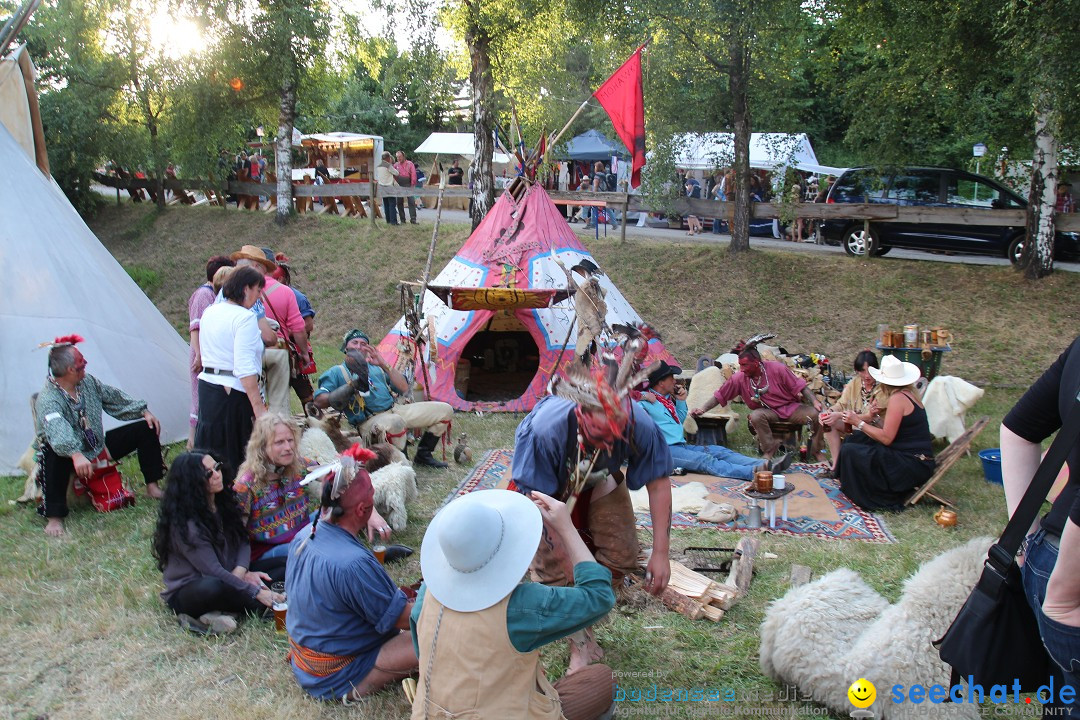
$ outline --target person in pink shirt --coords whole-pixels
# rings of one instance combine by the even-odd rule
[[[397,161],[393,166],[398,172],[396,180],[400,186],[412,188],[416,186],[417,178],[416,169],[414,163],[406,159],[404,152],[399,150],[396,154]],[[411,195],[406,198],[401,197],[397,198],[397,212],[400,222],[404,222],[404,204],[406,199],[408,201],[410,224],[418,224],[416,213],[416,204],[415,197]]]
[[[277,325],[275,331],[278,337],[277,347],[268,347],[264,357],[266,380],[266,401],[272,410],[289,415],[289,383],[292,376],[291,365],[295,364],[298,370],[310,364],[310,348],[305,321],[300,312],[293,290],[274,279],[271,274],[277,267],[276,263],[267,259],[265,253],[256,246],[246,245],[230,256],[239,268],[244,265],[254,267],[264,274],[266,285],[259,299],[265,319]],[[290,363],[289,354],[295,355],[295,363]]]
[[[750,411],[748,419],[757,436],[759,444],[766,459],[771,459],[780,447],[780,440],[773,435],[769,423],[781,420],[811,426],[812,434],[808,456],[814,459],[822,444],[822,429],[818,418],[822,405],[808,387],[806,381],[798,377],[782,362],[762,360],[757,347],[758,338],[738,345],[732,352],[738,354],[739,370],[714,393],[714,397],[700,407],[691,410],[691,415],[696,417],[719,405],[725,405],[740,396]]]

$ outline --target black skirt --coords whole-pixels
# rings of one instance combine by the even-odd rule
[[[863,433],[854,433],[844,440],[840,451],[837,466],[837,474],[842,492],[858,506],[869,511],[881,509],[900,510],[912,492],[929,480],[934,471],[934,463],[932,459],[924,461],[907,452],[896,450],[871,439]]]
[[[246,447],[254,425],[254,413],[249,400],[245,392],[200,380],[198,384],[199,402],[199,413],[194,440],[195,448],[210,451],[226,466],[226,478],[231,481],[245,458]]]

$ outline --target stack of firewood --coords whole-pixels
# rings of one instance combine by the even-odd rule
[[[759,542],[757,537],[748,537],[740,540],[735,549],[730,573],[724,582],[718,582],[675,561],[671,561],[671,575],[668,586],[660,596],[660,600],[671,610],[694,620],[705,619],[718,623],[736,600],[747,593],[752,575],[753,564]],[[643,586],[641,577],[632,575],[628,578],[632,586]],[[647,559],[643,558],[643,566]]]

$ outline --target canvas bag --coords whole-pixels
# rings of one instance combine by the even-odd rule
[[[94,468],[91,477],[85,480],[76,477],[74,488],[76,495],[89,494],[92,506],[99,512],[109,512],[129,506],[135,506],[135,495],[125,484],[116,464],[110,461],[105,451],[93,463]]]
[[[934,643],[942,660],[952,667],[950,686],[971,677],[985,688],[999,684],[1011,687],[1018,680],[1021,693],[1035,692],[1051,675],[1051,661],[1041,640],[1036,618],[1025,596],[1020,568],[1014,559],[1027,530],[1033,523],[1058,473],[1080,432],[1080,397],[1078,397],[1000,538],[990,549],[981,577],[945,635]]]

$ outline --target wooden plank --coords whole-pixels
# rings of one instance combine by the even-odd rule
[[[807,566],[796,564],[792,564],[789,579],[789,585],[792,587],[800,586],[806,584],[810,581],[812,573],[811,569]]]
[[[986,426],[989,422],[989,417],[982,417],[940,453],[935,457],[936,469],[931,478],[906,500],[906,505],[913,505],[928,494],[936,500],[951,507],[956,507],[953,503],[930,493],[933,487],[966,451],[971,443]]]

